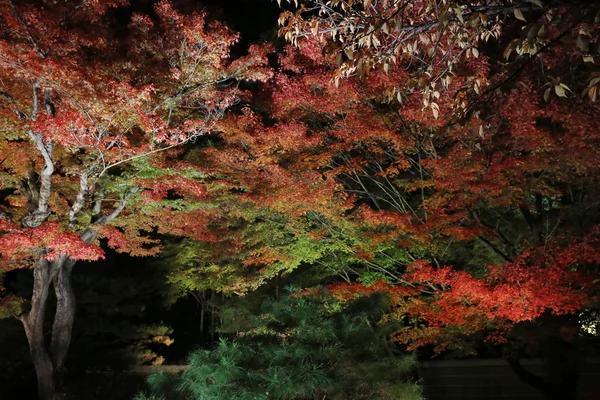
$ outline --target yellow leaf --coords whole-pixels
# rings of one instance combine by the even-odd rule
[[[464,21],[461,8],[460,7],[456,7],[454,10],[457,17],[461,23],[464,23]]]
[[[514,14],[515,18],[516,18],[524,22],[527,22],[521,10],[522,9],[516,8],[514,10]]]
[[[548,88],[547,88],[544,94],[544,101],[546,101],[546,103],[549,99],[551,91],[551,87],[550,87]]]
[[[589,82],[588,87],[590,87],[594,86],[598,83],[600,83],[600,77],[595,77],[597,78],[594,78]]]
[[[566,85],[564,83],[560,83],[560,86],[569,91],[572,92],[570,88]]]
[[[591,101],[594,102],[595,102],[597,98],[598,88],[599,87],[595,86],[591,88],[590,88],[588,92],[588,95]]]
[[[576,42],[578,48],[582,50],[583,52],[587,52],[589,49],[589,39],[588,37],[583,35],[579,35]]]

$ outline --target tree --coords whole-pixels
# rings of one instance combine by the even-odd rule
[[[196,204],[206,193],[199,174],[178,158],[180,154],[165,151],[191,142],[210,131],[214,123],[236,99],[236,79],[261,80],[269,77],[264,50],[256,48],[247,56],[234,61],[228,59],[230,46],[239,38],[223,25],[210,20],[201,12],[181,13],[168,1],[160,1],[139,13],[123,0],[104,2],[26,2],[6,0],[0,2],[2,31],[0,35],[0,234],[2,271],[28,268],[34,272],[33,294],[27,304],[0,287],[2,314],[14,314],[23,322],[37,374],[40,399],[55,399],[55,381],[60,387],[73,324],[75,303],[70,277],[74,265],[80,260],[94,260],[104,257],[96,239],[106,237],[110,246],[134,255],[153,255],[159,251],[155,234],[167,233],[205,239],[201,205]],[[57,301],[50,345],[46,347],[44,327],[46,305],[52,285]]]
[[[414,359],[403,355],[388,342],[386,327],[376,327],[377,320],[386,306],[386,301],[376,296],[342,310],[338,303],[325,296],[315,299],[292,292],[277,300],[265,301],[260,315],[255,315],[251,328],[230,341],[222,339],[214,350],[197,350],[190,357],[190,366],[178,377],[159,374],[150,377],[151,395],[140,395],[137,399],[177,399],[181,398],[204,399],[314,399],[328,398],[379,399],[420,399],[420,390],[410,379],[410,371],[414,366]]]
[[[511,364],[519,375],[545,392],[548,397],[574,398],[576,389],[576,364],[581,354],[578,337],[588,316],[595,315],[598,307],[598,163],[597,105],[593,90],[597,69],[581,47],[572,47],[571,40],[596,42],[598,26],[592,19],[595,8],[577,14],[574,9],[550,11],[553,22],[545,26],[546,13],[536,21],[551,31],[548,38],[518,38],[518,57],[501,64],[498,57],[523,24],[519,18],[507,20],[504,33],[480,48],[476,55],[454,60],[450,81],[438,94],[410,89],[411,81],[424,72],[415,67],[410,57],[363,77],[351,75],[336,82],[338,66],[325,37],[300,30],[290,35],[298,40],[299,50],[288,46],[279,58],[280,68],[268,89],[236,117],[218,123],[225,145],[206,153],[214,168],[227,175],[243,201],[286,215],[287,226],[298,228],[294,241],[306,235],[323,241],[342,235],[348,245],[319,255],[310,263],[342,258],[333,270],[352,281],[359,278],[369,283],[383,277],[398,309],[389,317],[414,322],[396,334],[397,339],[414,347],[436,343],[438,350],[465,347],[465,339],[481,334],[496,343],[504,341],[515,348],[528,341],[527,327],[535,325],[549,347],[542,353],[553,366],[547,381],[528,375],[518,363],[518,354],[511,354]],[[259,262],[265,271],[275,263],[271,252]],[[390,101],[390,87],[400,88],[403,99]],[[522,50],[528,40],[536,43],[540,52]],[[426,111],[434,97],[437,112]],[[577,70],[571,81],[558,80]],[[541,32],[528,25],[522,33]],[[317,223],[301,226],[314,215]]]

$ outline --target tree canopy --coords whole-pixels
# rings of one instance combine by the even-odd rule
[[[552,398],[574,399],[576,379],[571,379],[591,326],[598,326],[599,288],[600,143],[598,93],[600,86],[600,7],[580,1],[314,0],[286,4],[279,19],[280,42],[251,44],[237,59],[229,55],[240,36],[189,2],[33,2],[7,0],[0,3],[0,127],[0,262],[3,270],[32,269],[34,277],[33,295],[27,302],[0,286],[0,316],[17,315],[25,327],[44,400],[53,398],[55,380],[59,383],[70,338],[75,303],[69,274],[77,261],[103,258],[101,243],[134,256],[161,255],[171,300],[205,291],[242,295],[283,279],[311,282],[304,295],[328,292],[345,308],[373,293],[385,293],[389,306],[379,321],[398,325],[390,337],[409,351],[424,347],[436,354],[452,351],[472,353],[482,346],[503,351],[517,374]],[[518,361],[525,351],[544,355],[552,366],[546,382],[526,372]],[[202,363],[246,355],[235,342],[223,341],[215,352],[196,353]],[[45,344],[43,323],[50,286],[55,288],[57,306],[49,349]]]

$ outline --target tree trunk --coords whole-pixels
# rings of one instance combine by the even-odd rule
[[[204,338],[205,330],[205,325],[204,327],[205,321],[205,304],[203,301],[200,306],[201,310],[200,311],[200,329],[201,337]]]
[[[34,279],[33,292],[31,300],[31,309],[27,314],[21,317],[29,344],[32,361],[36,370],[38,382],[38,395],[40,400],[56,400],[63,389],[64,365],[70,343],[75,310],[75,298],[71,283],[71,271],[76,262],[65,257],[61,257],[50,263],[42,258],[33,271]],[[46,344],[44,333],[44,321],[48,296],[51,283],[54,287],[57,301],[52,332],[52,337],[49,352]]]
[[[547,400],[576,400],[580,370],[581,353],[577,342],[571,343],[558,339],[550,342],[546,351],[545,364],[547,375],[547,387],[545,395]]]
[[[580,355],[578,351],[574,349],[570,349],[568,343],[556,343],[554,348],[545,354],[546,377],[542,377],[533,374],[522,366],[518,360],[507,360],[513,370],[523,382],[528,384],[542,392],[546,400],[577,400],[577,389],[580,370],[579,366]]]
[[[210,301],[211,307],[211,340],[213,340],[214,342],[215,336],[215,303],[214,305],[215,299],[215,294],[216,293],[212,292]]]
[[[52,338],[50,347],[54,372],[55,385],[57,392],[61,393],[64,391],[63,385],[65,368],[64,368],[66,356],[71,342],[72,330],[75,314],[75,297],[71,282],[71,273],[75,262],[69,258],[65,261],[60,259],[56,262],[62,264],[56,276],[54,277],[53,282],[57,302],[52,331]]]
[[[46,260],[41,259],[33,270],[34,282],[31,303],[31,310],[20,318],[24,327],[29,345],[31,358],[35,368],[38,382],[38,396],[40,400],[55,400],[55,391],[52,361],[46,347],[44,336],[44,320],[47,300],[51,279],[51,266]]]

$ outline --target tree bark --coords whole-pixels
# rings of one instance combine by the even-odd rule
[[[65,368],[64,368],[66,356],[71,342],[73,322],[74,323],[76,301],[71,282],[71,274],[75,261],[68,259],[65,260],[61,258],[56,261],[61,264],[59,271],[53,280],[53,282],[56,298],[56,311],[53,324],[50,348],[54,372],[55,388],[58,393],[63,393],[63,385]]]
[[[75,312],[75,298],[71,283],[71,271],[76,262],[63,256],[51,262],[41,259],[34,269],[34,284],[30,311],[25,315],[21,317],[29,344],[32,361],[36,370],[38,385],[38,396],[40,400],[55,400],[59,398],[63,390],[64,366],[67,353],[70,345]],[[46,310],[46,306],[51,283],[54,287],[57,301],[52,332],[52,337],[49,352],[44,335],[44,322]]]
[[[75,297],[71,282],[71,273],[76,261],[66,256],[62,256],[49,263],[42,256],[34,269],[34,284],[30,311],[20,318],[25,329],[30,349],[32,360],[35,367],[38,381],[38,395],[40,400],[56,400],[60,398],[57,394],[57,389],[62,396],[66,356],[70,345],[75,314]],[[51,284],[53,284],[57,302],[53,325],[50,352],[47,347],[44,336],[44,324],[46,305]],[[138,188],[132,188],[130,192],[126,194],[111,214],[99,218],[93,225],[104,224],[117,217],[124,208],[129,198],[137,192]],[[22,219],[22,225],[30,227],[35,227],[42,223],[39,210]],[[87,243],[92,243],[97,235],[97,230],[89,227],[81,236],[81,240]],[[79,210],[75,207],[74,218]],[[85,185],[81,184],[81,189],[85,190]],[[48,212],[47,206],[44,212]],[[30,219],[25,223],[26,218]],[[42,189],[44,184],[42,179]]]
[[[51,267],[48,261],[41,259],[33,270],[34,282],[31,303],[31,310],[20,318],[23,324],[29,345],[31,358],[35,368],[38,382],[38,396],[40,400],[55,400],[55,391],[52,361],[46,347],[44,336],[44,320],[47,300],[51,279]]]

